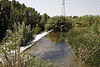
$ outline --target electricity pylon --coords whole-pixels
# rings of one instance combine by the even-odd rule
[[[62,0],[62,12],[61,16],[66,16],[65,4],[65,0]]]

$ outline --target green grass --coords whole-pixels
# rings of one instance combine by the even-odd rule
[[[81,62],[85,62],[88,66],[93,67],[99,67],[100,65],[100,28],[99,30],[100,24],[95,24],[89,27],[75,27],[70,31],[67,33],[68,42],[70,43],[73,49],[76,56],[80,61],[81,59]]]

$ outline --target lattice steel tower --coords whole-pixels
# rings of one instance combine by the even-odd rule
[[[62,12],[61,16],[66,16],[65,4],[65,0],[62,0]]]

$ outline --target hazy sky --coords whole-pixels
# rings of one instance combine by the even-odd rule
[[[72,15],[70,16],[77,15],[79,16],[88,14],[91,15],[89,14],[96,15],[100,15],[100,0],[66,0],[66,6],[65,4],[66,8],[66,16],[69,16]],[[62,7],[62,0],[16,0],[19,1],[21,3],[23,3],[29,7],[33,7],[34,8],[41,14],[46,13],[51,16],[61,15]]]

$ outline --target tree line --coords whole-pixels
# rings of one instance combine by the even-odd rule
[[[17,1],[13,0],[12,1],[6,0],[1,0],[0,3],[0,39],[2,40],[6,35],[6,33],[8,29],[14,31],[14,24],[18,24],[16,25],[24,23],[26,26],[30,26],[31,31],[33,29],[34,29],[34,33],[36,34],[42,32],[40,31],[44,31],[45,23],[48,21],[46,20],[50,18],[46,13],[42,15],[39,14],[41,13],[39,13],[33,8],[25,6],[25,4],[21,4]]]

